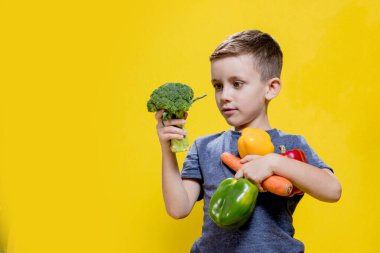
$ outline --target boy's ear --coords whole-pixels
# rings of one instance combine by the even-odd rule
[[[267,81],[267,88],[265,96],[265,98],[269,101],[276,97],[279,93],[281,89],[281,80],[278,78],[273,78]]]

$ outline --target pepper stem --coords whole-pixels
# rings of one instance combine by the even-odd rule
[[[279,146],[281,154],[284,154],[286,151],[286,149],[284,145],[280,145],[280,148]]]

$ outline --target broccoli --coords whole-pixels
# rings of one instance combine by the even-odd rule
[[[167,83],[162,85],[153,91],[147,104],[148,112],[155,112],[164,109],[163,117],[163,121],[171,119],[185,119],[185,112],[188,111],[192,104],[197,100],[202,98],[206,96],[206,94],[200,97],[193,99],[194,93],[191,87],[185,84],[179,83]],[[190,146],[186,135],[182,140],[172,139],[171,142],[171,148],[172,152],[179,152],[188,150]],[[184,126],[176,126],[182,128]]]

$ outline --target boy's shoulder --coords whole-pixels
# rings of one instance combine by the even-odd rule
[[[201,136],[195,139],[194,144],[199,148],[200,148],[204,147],[209,148],[212,146],[219,146],[224,144],[225,143],[231,143],[235,141],[240,137],[241,133],[230,130],[225,130],[227,131],[222,131],[217,133]]]
[[[275,129],[276,132],[278,137],[284,137],[299,138],[305,138],[301,135],[292,133],[285,132],[281,130]]]
[[[220,138],[227,134],[228,131],[222,131],[217,133],[201,136],[196,138],[195,141],[197,143],[203,143],[212,141]]]
[[[284,145],[289,149],[290,147],[294,148],[298,148],[302,146],[308,145],[304,136],[298,134],[290,133],[285,132],[277,129],[272,133],[270,133],[272,142],[274,143],[275,147]]]

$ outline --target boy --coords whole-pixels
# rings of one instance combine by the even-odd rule
[[[303,243],[293,238],[292,214],[303,195],[296,195],[292,197],[281,197],[264,191],[261,184],[267,177],[275,174],[287,178],[302,191],[322,201],[335,202],[339,200],[341,193],[341,186],[331,169],[321,160],[308,145],[302,136],[287,134],[270,126],[267,111],[268,103],[279,94],[281,87],[280,75],[282,66],[282,52],[276,41],[269,35],[257,30],[249,30],[234,34],[219,45],[210,57],[212,84],[215,90],[215,99],[221,113],[233,130],[198,138],[187,155],[181,173],[179,172],[175,154],[170,151],[170,138],[182,139],[186,131],[174,126],[184,124],[185,120],[170,120],[162,124],[162,111],[156,112],[157,130],[162,150],[162,185],[165,204],[168,214],[174,218],[183,218],[188,215],[197,200],[204,199],[204,223],[201,236],[193,245],[191,252],[219,253],[224,252],[258,252],[262,253],[285,252],[305,252]],[[262,156],[249,155],[240,159],[244,166],[236,173],[235,178],[245,177],[258,186],[260,191],[254,211],[249,221],[239,229],[230,231],[217,227],[210,218],[208,212],[209,200],[221,181],[234,175],[220,160],[220,155],[225,151],[238,155],[237,140],[241,134],[241,130],[248,127],[267,130],[275,147],[275,153]],[[281,144],[289,150],[299,148],[303,150],[308,160],[308,164],[279,155]]]

